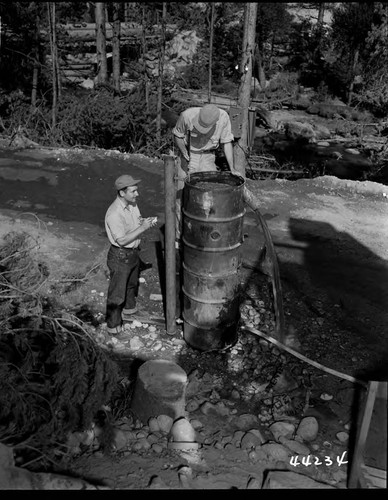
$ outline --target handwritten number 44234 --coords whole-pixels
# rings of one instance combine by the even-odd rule
[[[289,463],[293,466],[303,465],[307,467],[311,465],[321,465],[324,463],[318,458],[320,457],[308,455],[301,458],[301,462],[298,461],[299,456],[298,455],[292,456]],[[345,459],[346,451],[344,451],[341,456],[337,456],[336,459],[338,466],[349,463]],[[326,466],[331,466],[334,462],[330,456],[325,456],[324,460]]]

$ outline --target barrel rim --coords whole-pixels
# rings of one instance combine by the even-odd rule
[[[186,185],[204,192],[208,191],[209,189],[202,187],[196,185],[196,182],[202,182],[207,180],[210,182],[215,179],[220,179],[220,177],[224,179],[228,178],[236,183],[234,185],[228,184],[226,185],[225,189],[218,190],[223,192],[228,191],[228,188],[234,189],[243,187],[245,183],[245,179],[239,176],[235,175],[230,172],[208,171],[203,172],[196,172],[188,175],[184,181]],[[209,179],[205,178],[209,177]],[[194,182],[191,181],[194,180]]]

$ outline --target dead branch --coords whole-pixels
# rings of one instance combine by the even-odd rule
[[[20,215],[20,216],[25,215],[31,215],[33,216],[37,219],[38,225],[39,230],[40,228],[41,223],[44,224],[46,230],[47,230],[47,226],[45,222],[40,219],[35,213],[29,212],[22,212]]]
[[[96,270],[96,269],[102,265],[103,264],[99,263],[97,264],[87,272],[83,278],[75,278],[61,279],[60,278],[59,283],[71,283],[80,282],[85,283],[87,280],[90,274]]]

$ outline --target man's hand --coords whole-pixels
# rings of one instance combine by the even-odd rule
[[[187,149],[182,149],[181,151],[182,155],[185,159],[188,163],[190,159],[188,152],[187,151]]]
[[[156,225],[157,221],[154,217],[149,217],[145,218],[140,218],[140,224],[143,229],[146,230]]]
[[[243,179],[244,181],[245,179],[244,175],[240,172],[234,169],[232,170],[231,168],[231,172],[232,174],[237,176]]]

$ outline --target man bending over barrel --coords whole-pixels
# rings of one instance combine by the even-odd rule
[[[243,176],[234,168],[233,149],[232,141],[235,140],[231,130],[231,123],[228,113],[213,104],[207,104],[202,107],[192,107],[187,109],[181,113],[172,131],[175,143],[179,150],[181,157],[178,161],[177,168],[178,179],[177,188],[177,200],[176,207],[177,223],[176,234],[179,241],[181,226],[181,206],[182,192],[186,176],[195,172],[212,171],[218,170],[215,163],[215,151],[221,143],[222,144],[228,165],[232,174]]]

